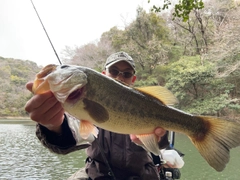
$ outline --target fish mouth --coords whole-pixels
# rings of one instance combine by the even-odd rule
[[[70,93],[65,102],[69,103],[74,104],[81,99],[83,99],[84,93],[84,89],[86,88],[83,87],[81,88],[79,88]]]
[[[52,91],[59,102],[63,103],[68,102],[66,103],[74,104],[85,95],[85,86],[87,83],[87,78],[86,74],[81,71],[75,70],[76,69],[68,70],[58,69],[60,70],[56,71],[50,75],[49,75],[48,79],[50,86],[50,90]]]

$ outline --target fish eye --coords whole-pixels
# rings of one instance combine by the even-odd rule
[[[62,69],[69,67],[69,65],[62,65],[61,68]]]

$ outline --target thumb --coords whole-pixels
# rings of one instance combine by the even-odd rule
[[[33,82],[29,82],[24,86],[31,92],[32,92],[32,90]]]
[[[166,130],[160,127],[156,128],[154,131],[155,135],[156,135],[160,137],[164,136],[166,132]]]

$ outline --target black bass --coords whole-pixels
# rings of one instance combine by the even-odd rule
[[[208,116],[195,116],[183,112],[170,106],[178,101],[172,93],[163,87],[157,86],[138,88],[132,88],[125,85],[94,70],[85,67],[69,65],[64,65],[60,66],[54,65],[48,65],[41,70],[37,75],[33,87],[34,94],[41,94],[47,91],[52,91],[55,96],[62,104],[66,112],[81,120],[80,129],[81,136],[85,138],[91,133],[97,135],[94,129],[96,124],[96,126],[113,132],[125,134],[135,134],[143,143],[146,149],[156,154],[160,153],[154,133],[155,128],[159,127],[187,135],[203,157],[215,170],[222,171],[229,161],[229,150],[240,145],[240,125],[239,123]]]

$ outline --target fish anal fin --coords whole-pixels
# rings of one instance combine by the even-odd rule
[[[166,88],[161,86],[148,86],[146,87],[142,87],[134,88],[137,90],[145,94],[147,94],[156,98],[162,102],[163,104],[168,105],[173,105],[177,103],[178,103],[178,102],[177,98],[173,95],[173,93]]]
[[[143,134],[139,135],[136,135],[137,138],[142,142],[144,147],[147,151],[151,152],[156,155],[159,155],[160,153],[159,147],[158,144],[157,138],[155,134]]]
[[[83,139],[87,139],[91,134],[95,137],[97,138],[98,133],[98,129],[91,123],[90,122],[85,120],[81,120],[80,123],[80,128],[79,133],[80,131],[80,135]]]
[[[203,157],[208,163],[211,167],[212,167],[217,171],[223,171],[229,161],[230,157],[229,153],[231,148],[232,148],[236,147],[240,145],[240,124],[236,122],[224,120],[213,117],[205,116],[207,117],[201,116],[195,118],[201,118],[207,125],[207,131],[203,134],[206,134],[203,136],[202,132],[198,135],[194,135],[190,137],[189,137],[195,146]]]
[[[85,106],[85,110],[88,111],[89,115],[98,123],[102,123],[108,120],[109,120],[109,114],[108,112],[103,106],[96,102],[89,100],[85,98],[86,99],[83,99],[84,104]]]

